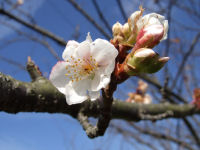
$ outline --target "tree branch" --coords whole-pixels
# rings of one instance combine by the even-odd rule
[[[31,82],[23,82],[16,80],[9,76],[0,73],[0,111],[4,111],[9,113],[30,112],[38,112],[59,113],[68,114],[76,118],[78,113],[83,106],[84,106],[86,102],[89,106],[86,111],[87,116],[97,117],[99,114],[99,106],[98,101],[93,102],[87,101],[82,104],[71,105],[67,105],[64,95],[59,92],[48,80],[43,77],[38,77],[35,81]],[[152,115],[156,115],[163,114],[168,111],[173,112],[174,116],[167,115],[166,118],[181,118],[195,114],[200,114],[200,110],[197,109],[194,105],[190,104],[184,104],[180,105],[176,104],[154,104],[144,105],[133,103],[123,102],[125,101],[114,100],[111,110],[112,114],[112,119],[121,119],[131,121],[139,121],[143,119],[140,116],[141,109],[146,114]]]

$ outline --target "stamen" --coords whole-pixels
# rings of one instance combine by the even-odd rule
[[[72,82],[76,81],[77,82],[83,79],[89,77],[90,79],[93,75],[94,76],[95,71],[98,67],[98,63],[96,61],[93,57],[93,56],[88,57],[90,58],[77,58],[79,59],[72,57],[74,56],[70,56],[70,59],[66,60],[66,62],[69,62],[69,65],[65,67],[67,71],[67,73],[65,74]]]

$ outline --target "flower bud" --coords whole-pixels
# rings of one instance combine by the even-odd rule
[[[130,35],[131,31],[128,23],[125,23],[122,28],[122,32],[125,37],[128,37]]]
[[[138,74],[141,73],[154,73],[161,69],[164,65],[169,59],[169,57],[162,57],[160,58],[158,53],[154,52],[152,49],[144,48],[140,48],[142,49],[138,49],[134,54],[131,54],[127,61],[127,74],[132,75]]]
[[[120,34],[122,29],[122,25],[118,22],[114,24],[112,28],[113,36],[119,35]]]
[[[136,50],[140,48],[146,47],[147,48],[152,48],[158,44],[163,37],[164,33],[164,29],[162,25],[160,24],[155,24],[145,27],[139,31],[138,35],[137,36],[136,43],[134,49]]]

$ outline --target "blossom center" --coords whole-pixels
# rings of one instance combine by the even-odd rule
[[[92,80],[94,78],[95,72],[96,71],[98,67],[98,63],[96,61],[93,57],[94,56],[90,56],[86,58],[78,58],[78,59],[72,56],[71,55],[70,59],[65,60],[70,64],[66,66],[67,73],[64,75],[67,76],[72,82],[76,81],[76,82],[86,78],[88,78]]]

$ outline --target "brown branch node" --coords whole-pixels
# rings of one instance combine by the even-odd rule
[[[34,81],[37,79],[37,78],[42,76],[42,75],[41,71],[40,71],[38,66],[36,65],[35,64],[31,59],[31,58],[32,57],[28,56],[27,66],[26,67],[29,74],[33,82]]]

